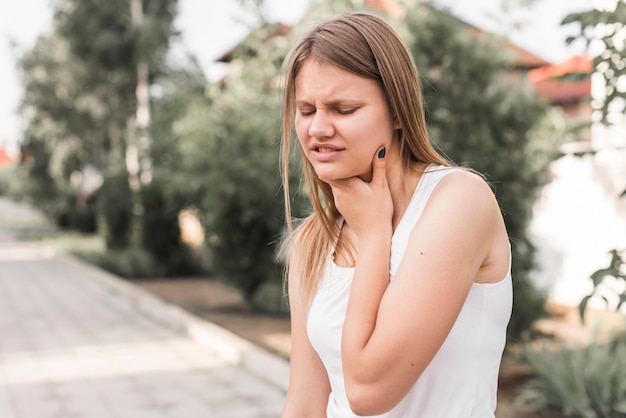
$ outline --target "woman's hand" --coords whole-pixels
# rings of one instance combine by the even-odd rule
[[[346,222],[361,240],[370,233],[375,234],[379,233],[384,227],[386,231],[391,227],[393,212],[393,205],[386,177],[385,148],[380,148],[374,156],[372,164],[373,171],[371,181],[367,182],[358,177],[352,177],[330,183],[333,193],[335,206]]]

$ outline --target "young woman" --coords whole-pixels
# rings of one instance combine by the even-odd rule
[[[288,287],[292,325],[291,374],[283,418],[376,416],[418,418],[485,418],[494,416],[498,374],[512,302],[509,241],[499,207],[488,184],[478,175],[452,166],[434,150],[428,138],[417,71],[404,43],[389,25],[374,15],[356,13],[339,16],[316,27],[295,46],[285,64],[283,175],[287,180],[291,130],[295,127],[313,213],[290,233],[288,265]],[[288,183],[285,179],[286,199],[289,203]]]

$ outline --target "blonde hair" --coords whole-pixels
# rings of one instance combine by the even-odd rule
[[[338,238],[340,230],[340,215],[335,207],[331,187],[317,176],[312,166],[300,148],[304,176],[313,211],[297,228],[293,229],[291,215],[289,183],[289,164],[291,149],[292,129],[295,111],[295,80],[304,62],[311,59],[334,65],[351,73],[377,81],[381,87],[391,113],[396,119],[400,127],[400,151],[404,168],[408,170],[417,162],[450,165],[433,147],[429,139],[424,113],[419,77],[413,60],[405,44],[395,30],[381,18],[367,13],[352,13],[340,15],[317,26],[301,39],[286,58],[284,65],[284,80],[282,162],[282,169],[287,225],[289,234],[286,246],[288,250],[286,268],[293,268],[293,257],[299,257],[298,271],[292,273],[300,275],[301,286],[300,291],[306,303],[310,302],[322,276],[327,261]]]

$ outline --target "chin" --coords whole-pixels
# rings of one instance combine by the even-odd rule
[[[371,180],[371,171],[367,173],[361,174],[356,172],[346,173],[331,172],[320,170],[321,171],[316,171],[317,175],[322,182],[329,183],[344,180],[355,177],[358,177],[368,182]]]
[[[319,170],[321,171],[316,171],[317,177],[322,181],[326,183],[331,183],[331,182],[340,180],[346,178],[346,177],[336,174],[338,173],[333,172],[329,172],[324,170]]]

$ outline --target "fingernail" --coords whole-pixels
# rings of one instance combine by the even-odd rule
[[[383,148],[379,151],[378,156],[378,158],[381,159],[385,157],[386,153],[386,149],[384,148]]]

